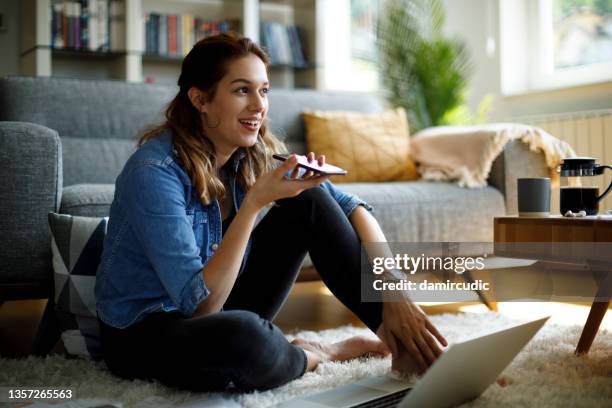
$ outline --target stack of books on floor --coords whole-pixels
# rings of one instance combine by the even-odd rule
[[[63,1],[53,0],[51,4],[51,48],[58,49],[66,49],[103,52],[125,50],[125,14],[124,3],[120,0],[95,0]]]
[[[187,14],[180,15],[176,14],[171,15],[155,13],[147,13],[144,15],[145,49],[146,55],[152,55],[168,57],[181,57],[187,54],[198,40],[213,35],[224,32],[240,33],[240,20],[207,21],[202,18]]]
[[[276,22],[261,22],[261,44],[267,51],[270,57],[272,65],[286,65],[294,67],[305,67],[308,65],[305,58],[304,53],[303,37],[300,28],[296,26],[286,26]]]

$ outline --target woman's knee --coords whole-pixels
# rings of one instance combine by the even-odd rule
[[[316,203],[321,204],[326,204],[334,201],[332,195],[324,188],[320,186],[304,190],[301,194],[295,197],[298,199]]]
[[[338,205],[329,192],[321,187],[315,187],[305,190],[295,197],[284,199],[277,201],[277,204],[290,207],[294,210],[302,210],[307,217],[311,217],[315,214],[317,210],[321,210],[326,211],[331,206],[336,206]]]
[[[232,350],[236,357],[248,359],[253,350],[262,350],[270,343],[276,329],[271,322],[262,318],[257,314],[253,312],[245,310],[229,310],[217,314],[219,319],[214,326],[219,343],[216,346],[226,350]],[[210,333],[202,333],[202,336],[210,335]]]
[[[241,335],[245,336],[248,335],[253,336],[253,341],[258,341],[265,338],[272,329],[273,325],[268,321],[260,317],[257,313],[247,310],[231,310],[229,311],[222,312],[225,316],[227,330],[234,332],[237,335]]]

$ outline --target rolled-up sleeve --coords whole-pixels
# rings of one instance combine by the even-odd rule
[[[142,246],[145,254],[161,283],[175,305],[183,314],[191,316],[201,301],[208,296],[209,291],[205,286],[202,273],[203,263],[190,220],[186,214],[186,205],[184,185],[173,169],[157,165],[146,165],[135,168],[127,178],[124,196],[119,198],[125,203],[129,222]]]
[[[362,206],[369,211],[372,211],[373,207],[369,204],[357,196],[353,194],[348,193],[341,190],[329,181],[325,181],[325,182],[321,184],[321,187],[327,190],[332,196],[340,206],[348,218],[351,214],[358,206]]]

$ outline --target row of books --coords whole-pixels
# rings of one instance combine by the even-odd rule
[[[125,51],[126,47],[125,3],[121,0],[51,0],[51,47],[58,49],[71,49],[97,51]],[[222,32],[241,32],[240,21],[234,19],[211,21],[188,14],[174,14],[146,13],[144,16],[145,54],[169,57],[180,57],[187,54],[199,39]],[[300,28],[296,26],[287,26],[274,22],[261,22],[261,45],[267,50],[273,65],[287,65],[304,68],[307,64],[304,54],[303,37]]]
[[[171,57],[176,57],[186,55],[197,41],[205,37],[223,32],[240,32],[240,20],[207,21],[201,18],[189,14],[177,15],[170,15],[154,13],[147,13],[144,15],[145,49],[145,53],[151,55],[157,55]]]
[[[307,63],[304,55],[303,34],[299,27],[292,25],[286,26],[276,22],[262,22],[260,27],[261,39],[261,43],[268,53],[273,65],[288,65],[296,67],[306,67]]]
[[[51,43],[51,47],[57,49],[71,49],[95,51],[120,51],[125,50],[125,6],[122,0],[80,0],[78,1],[51,1]]]

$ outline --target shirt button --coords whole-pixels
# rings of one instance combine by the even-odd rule
[[[211,246],[211,248],[214,252],[215,251],[217,250],[219,245],[217,243],[213,243]]]

